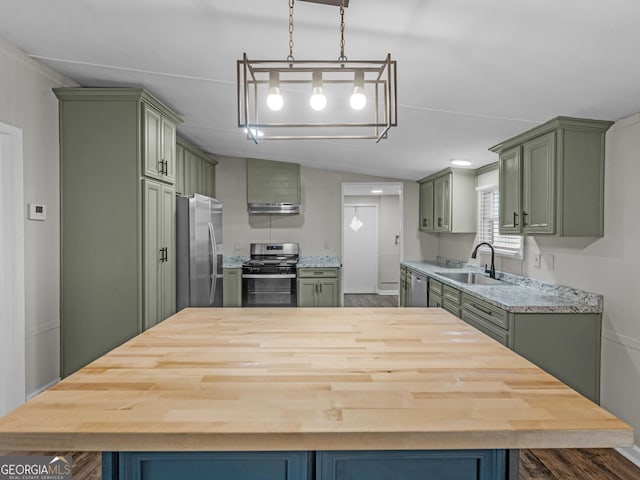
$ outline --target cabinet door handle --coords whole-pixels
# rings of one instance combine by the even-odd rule
[[[472,303],[471,305],[478,310],[486,314],[487,315],[491,316],[492,314],[492,312],[488,310],[482,308],[477,305],[478,304]]]
[[[324,292],[323,291],[321,282],[319,285],[320,293]]]
[[[517,223],[518,216],[517,212],[514,211],[513,214],[513,227],[519,226],[518,225],[518,221]]]
[[[522,211],[522,218],[523,218],[522,222],[522,226],[525,227],[529,224],[526,221],[526,217],[529,215],[524,211]]]
[[[438,217],[438,227],[442,227],[442,217]]]

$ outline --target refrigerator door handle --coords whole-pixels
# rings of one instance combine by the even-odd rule
[[[208,224],[210,236],[212,260],[211,265],[211,287],[209,301],[210,305],[214,304],[216,286],[217,266],[217,249],[214,228],[213,224],[210,221]]]

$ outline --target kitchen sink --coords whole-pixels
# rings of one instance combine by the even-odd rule
[[[485,285],[497,285],[508,286],[513,284],[497,279],[494,279],[482,274],[470,272],[435,272],[436,274],[454,281],[466,284]]]

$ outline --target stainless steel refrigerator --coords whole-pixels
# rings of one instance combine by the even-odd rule
[[[176,264],[176,306],[178,311],[186,307],[222,307],[223,272],[222,265],[222,246],[223,242],[222,227],[222,202],[210,197],[197,194],[189,196],[178,196],[176,214],[176,247],[177,251]]]

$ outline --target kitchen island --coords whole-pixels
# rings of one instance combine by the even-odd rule
[[[411,308],[287,309],[200,309],[186,309],[143,333],[70,376],[0,420],[0,449],[103,451],[103,479],[154,479],[195,478],[207,470],[207,478],[330,479],[355,478],[379,479],[414,478],[429,471],[437,479],[512,479],[515,475],[510,453],[520,448],[605,447],[629,446],[633,443],[632,428],[521,357],[442,309]]]

